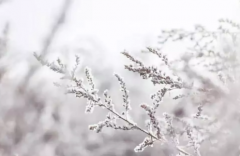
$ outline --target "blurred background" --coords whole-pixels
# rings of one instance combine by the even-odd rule
[[[33,53],[41,54],[46,60],[55,61],[59,56],[70,68],[74,66],[74,58],[76,54],[80,56],[81,66],[78,71],[79,75],[83,76],[83,70],[85,66],[92,68],[93,75],[100,92],[108,88],[116,104],[122,100],[120,95],[118,83],[112,74],[116,72],[125,78],[127,86],[130,91],[131,102],[134,109],[132,113],[134,120],[140,124],[144,124],[146,116],[144,111],[139,110],[139,104],[143,102],[150,102],[150,94],[157,90],[150,82],[141,79],[138,75],[125,70],[123,65],[129,62],[120,52],[124,50],[148,63],[158,63],[158,59],[142,52],[147,46],[159,48],[159,36],[163,29],[179,28],[193,31],[196,24],[200,24],[213,31],[219,27],[219,18],[229,18],[239,22],[240,8],[240,2],[235,0],[120,0],[0,0],[0,28],[1,32],[0,39],[0,156],[109,156],[145,156],[166,155],[161,146],[146,149],[143,153],[134,153],[133,149],[143,140],[144,135],[136,131],[115,131],[111,129],[105,129],[99,134],[88,130],[88,125],[93,124],[105,119],[106,112],[97,108],[94,113],[90,115],[84,114],[86,104],[86,100],[78,99],[71,95],[65,95],[63,91],[53,85],[53,82],[59,82],[61,75],[54,72],[43,66],[34,58]],[[171,59],[180,57],[186,46],[180,43],[173,46],[168,46],[165,51]],[[172,111],[174,106],[170,102],[167,106],[163,106],[162,111]]]

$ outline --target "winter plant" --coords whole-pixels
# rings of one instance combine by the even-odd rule
[[[222,51],[217,48],[217,44],[224,35],[231,38],[235,47],[237,41],[238,33],[230,31],[222,25],[219,27],[218,31],[207,31],[204,27],[197,25],[194,31],[190,32],[179,29],[175,29],[168,31],[163,31],[160,37],[160,48],[154,48],[148,47],[145,52],[150,53],[158,57],[161,64],[158,66],[148,66],[125,50],[122,55],[131,61],[131,64],[125,65],[125,69],[129,71],[137,74],[144,79],[151,81],[153,85],[159,87],[158,91],[150,96],[152,104],[143,103],[139,106],[145,111],[149,118],[145,127],[140,127],[137,123],[132,120],[131,115],[132,110],[129,92],[127,89],[127,85],[122,77],[118,74],[114,74],[120,85],[122,100],[124,111],[120,112],[115,109],[115,103],[107,89],[100,95],[96,85],[90,68],[85,68],[86,82],[75,75],[80,63],[80,57],[76,56],[74,68],[69,72],[66,65],[59,59],[55,62],[50,63],[43,59],[42,55],[34,54],[37,60],[43,65],[47,66],[54,71],[64,75],[62,79],[68,81],[67,85],[55,83],[56,86],[65,88],[67,94],[73,94],[78,98],[83,98],[87,100],[87,104],[85,113],[92,113],[95,107],[100,107],[108,110],[108,114],[106,115],[106,119],[96,124],[90,125],[89,129],[98,133],[107,127],[117,130],[121,130],[128,131],[133,130],[140,131],[146,135],[142,142],[133,150],[136,152],[142,152],[145,148],[153,146],[156,142],[163,144],[171,142],[177,150],[179,155],[203,155],[201,151],[201,146],[206,142],[211,142],[223,133],[229,132],[230,127],[226,122],[230,120],[235,120],[239,113],[237,110],[240,100],[236,88],[239,87],[239,57],[236,49],[232,50]],[[191,103],[195,111],[190,113],[190,115],[182,115],[185,108],[174,113],[165,112],[158,115],[157,110],[161,108],[161,105],[165,105],[164,98],[168,93],[176,92],[180,94],[172,96],[172,100],[178,100],[185,99],[186,103]],[[182,56],[179,60],[170,60],[169,56],[163,51],[165,43],[170,42],[182,41],[187,40],[194,44]],[[222,19],[218,22],[222,24],[229,24],[234,28],[239,30],[240,26],[232,21]],[[162,69],[163,66],[169,69],[170,73],[166,73]],[[206,73],[195,69],[196,66],[202,68]],[[178,68],[179,63],[185,63],[184,67]],[[215,76],[214,78],[208,78],[205,73]],[[120,125],[119,120],[125,121]],[[221,144],[220,139],[217,143]]]

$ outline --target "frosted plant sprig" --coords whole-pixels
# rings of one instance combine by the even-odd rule
[[[131,109],[131,107],[129,97],[129,91],[127,90],[125,82],[124,83],[123,78],[121,78],[118,74],[114,74],[118,80],[120,84],[121,88],[120,90],[123,92],[122,99],[123,97],[123,103],[124,101],[123,107],[125,108],[125,112],[121,113],[124,115],[126,115],[126,117],[128,120],[129,112]]]
[[[148,137],[146,137],[141,144],[140,144],[136,147],[135,147],[134,151],[137,152],[141,152],[147,147],[149,147],[147,146],[153,147],[154,140],[153,142],[152,138]]]
[[[131,108],[130,105],[129,94],[124,81],[119,75],[115,74],[116,77],[120,85],[123,101],[123,106],[127,115],[126,118],[122,113],[118,113],[114,108],[114,104],[110,95],[106,89],[103,94],[103,99],[98,95],[98,91],[94,82],[93,77],[89,68],[85,68],[85,77],[86,75],[88,85],[85,85],[83,79],[76,78],[75,74],[71,74],[75,76],[69,77],[68,76],[68,80],[72,80],[75,85],[67,85],[67,93],[73,94],[77,97],[82,97],[87,99],[86,113],[92,113],[95,107],[98,106],[106,109],[111,113],[107,115],[105,120],[99,122],[99,123],[89,126],[89,130],[94,130],[99,133],[104,127],[108,127],[117,130],[138,130],[146,134],[147,136],[144,141],[135,148],[135,152],[139,152],[146,148],[146,147],[151,146],[157,141],[164,143],[169,141],[165,136],[170,136],[175,142],[176,147],[180,153],[184,153],[186,155],[190,155],[189,153],[183,150],[178,144],[178,139],[176,135],[175,131],[172,125],[172,121],[174,117],[168,119],[165,115],[166,120],[165,127],[161,127],[156,115],[156,111],[163,99],[167,92],[170,92],[171,90],[184,88],[195,89],[191,86],[186,86],[179,77],[176,81],[173,77],[168,76],[156,67],[145,67],[143,63],[140,63],[134,59],[130,57],[132,61],[136,62],[136,64],[140,66],[139,69],[132,66],[128,69],[134,69],[131,71],[140,72],[140,75],[144,75],[148,78],[152,78],[152,82],[156,82],[156,84],[164,84],[165,86],[152,96],[153,104],[152,106],[145,104],[140,105],[147,113],[150,119],[146,130],[140,127],[134,122],[128,118],[128,113]],[[119,119],[128,124],[125,125],[118,125],[117,122]],[[64,64],[58,60],[58,64],[59,68],[63,68]],[[60,71],[53,68],[48,63],[47,65],[49,68],[57,72]],[[193,124],[190,128],[198,130]],[[76,72],[76,66],[75,66],[74,68],[72,73]],[[78,59],[76,59],[76,65],[79,64],[77,63]],[[44,65],[45,61],[41,61]],[[188,124],[183,127],[190,126]],[[166,126],[166,130],[164,130]],[[167,133],[163,133],[166,131]]]
[[[142,62],[136,59],[132,56],[126,51],[123,51],[122,54],[124,55],[129,59],[138,65],[142,67],[144,66]]]
[[[101,130],[104,128],[102,127],[108,127],[112,128],[116,130],[131,130],[134,128],[132,127],[124,126],[120,126],[116,124],[116,119],[118,118],[111,113],[109,113],[108,112],[107,117],[104,121],[99,122],[98,124],[90,125],[89,128],[90,130],[94,130],[98,133],[102,131]]]
[[[76,55],[75,56],[75,65],[72,71],[71,72],[71,77],[74,78],[75,76],[76,71],[78,68],[80,64],[80,57]]]
[[[66,74],[67,68],[66,70],[67,66],[62,63],[60,59],[57,59],[57,64],[53,62],[51,63],[47,61],[44,60],[41,55],[39,55],[36,53],[34,53],[35,58],[43,65],[44,65],[48,67],[52,70],[58,73],[62,74]]]
[[[91,90],[94,90],[95,86],[93,82],[93,76],[91,74],[91,69],[89,68],[85,68],[85,74],[87,78],[88,82],[91,87]]]
[[[105,120],[101,121],[97,124],[92,125],[88,128],[91,130],[96,130],[94,131],[99,132],[105,127],[112,128],[118,130],[139,130],[147,135],[146,139],[134,150],[141,152],[145,147],[153,145],[157,141],[164,143],[169,141],[166,136],[172,137],[176,143],[175,145],[178,151],[187,155],[191,155],[190,154],[181,149],[179,145],[176,137],[176,133],[173,127],[172,121],[175,117],[167,118],[166,116],[166,126],[160,126],[159,121],[156,116],[156,110],[159,106],[163,99],[164,95],[172,90],[176,89],[187,88],[181,79],[176,80],[172,77],[168,76],[156,67],[145,67],[143,63],[139,63],[137,60],[131,59],[135,61],[138,66],[134,67],[132,66],[128,69],[134,69],[136,72],[146,76],[146,77],[151,79],[158,84],[164,84],[165,87],[161,89],[151,97],[153,101],[153,105],[142,104],[141,106],[147,113],[150,119],[146,130],[140,127],[135,123],[128,118],[119,113],[114,109],[114,105],[112,99],[106,90],[103,95],[104,99],[98,96],[98,91],[94,82],[93,77],[89,68],[85,68],[85,77],[86,75],[88,85],[85,85],[82,79],[77,79],[75,75],[75,77],[68,77],[75,85],[66,86],[68,93],[75,94],[76,97],[82,97],[87,99],[86,113],[92,113],[95,107],[98,106],[107,109],[112,114],[108,114]],[[117,79],[120,84],[121,90],[123,94],[122,99],[123,97],[124,108],[127,113],[131,109],[130,104],[129,97],[125,82],[119,75],[115,75]],[[119,119],[125,121],[126,125],[118,125],[116,121]],[[58,61],[59,68],[65,67],[62,62]],[[196,129],[194,124],[189,127],[192,129]],[[49,68],[57,72],[60,70],[55,70],[49,66]],[[196,89],[191,86],[188,86],[189,89]],[[189,123],[183,127],[191,125]],[[46,62],[42,61],[43,65]],[[76,69],[72,70],[76,72]],[[166,131],[168,133],[163,133]]]
[[[105,99],[104,101],[105,103],[106,108],[112,110],[114,110],[114,104],[113,104],[111,96],[108,94],[108,90],[105,90],[103,94]]]
[[[114,109],[114,105],[110,96],[107,90],[103,93],[104,100],[102,101],[101,97],[98,95],[98,91],[95,87],[94,80],[93,82],[93,77],[89,68],[85,68],[85,75],[87,79],[88,86],[84,85],[82,80],[75,77],[67,77],[76,85],[72,85],[64,86],[67,87],[67,93],[73,94],[77,97],[82,97],[87,99],[86,113],[92,113],[95,107],[98,106],[106,109],[110,112],[104,121],[100,121],[98,124],[90,125],[89,128],[90,130],[94,130],[99,133],[105,127],[112,128],[118,130],[138,130],[146,134],[147,136],[143,142],[135,148],[136,153],[141,151],[148,146],[152,146],[155,141],[159,141],[163,143],[167,142],[167,139],[161,134],[160,127],[155,115],[155,111],[159,104],[155,103],[153,108],[148,108],[143,105],[142,106],[148,113],[150,117],[151,123],[156,132],[152,132],[144,129],[140,127],[134,122],[128,118],[119,113]],[[127,113],[131,109],[130,104],[129,97],[125,82],[123,80],[119,75],[115,75],[120,84],[123,95],[124,108]],[[155,102],[160,102],[166,92],[165,88],[156,94]],[[49,65],[46,61],[40,60],[43,58],[39,57],[38,59],[44,64],[57,73],[60,70],[56,70]],[[117,125],[116,121],[120,119],[128,125]],[[176,146],[179,152],[183,153],[186,155],[191,155],[180,148],[180,147]],[[59,66],[63,67],[61,62],[59,61]],[[76,71],[75,67],[73,71]],[[74,75],[76,74],[71,74]]]
[[[179,76],[175,76],[175,78],[174,78],[171,76],[167,75],[160,69],[156,67],[152,66],[145,66],[141,61],[140,65],[139,62],[133,59],[132,60],[133,56],[132,56],[127,52],[125,51],[121,53],[128,58],[136,64],[134,65],[125,65],[125,69],[129,70],[129,71],[137,73],[144,79],[150,79],[153,84],[156,85],[163,85],[167,86],[165,88],[169,91],[177,89],[187,89],[194,90],[200,92],[206,92],[209,90],[202,88],[197,88],[193,86],[193,82],[192,84],[187,84],[187,83],[182,81],[182,80]],[[160,58],[163,56],[155,50],[151,49],[153,48],[148,47],[147,49],[153,53],[159,55]],[[165,57],[167,60],[166,56]]]
[[[167,59],[166,55],[164,55],[155,49],[151,48],[152,47],[147,47],[147,50],[152,53],[158,56],[165,64],[166,65],[168,65],[168,57]]]
[[[161,89],[156,93],[152,95],[151,94],[151,98],[153,101],[153,106],[154,104],[153,110],[155,114],[156,110],[159,106],[162,101],[162,99],[168,90],[168,89],[164,87],[164,88]]]
[[[147,67],[141,62],[137,61],[133,59],[129,59],[132,61],[136,64],[136,66],[130,65],[125,65],[125,69],[126,69],[133,72],[139,73],[140,76],[144,79],[151,79],[151,80],[154,85],[159,84],[163,84],[170,85],[172,89],[173,88],[177,88],[180,89],[184,86],[183,85],[180,81],[174,81],[171,77],[167,75],[156,67],[152,66]],[[128,58],[133,58],[130,54],[125,51],[121,53]]]
[[[147,126],[148,130],[150,133],[154,133],[159,139],[163,137],[163,135],[161,133],[161,129],[159,123],[159,122],[156,117],[156,109],[159,107],[160,103],[161,101],[162,103],[162,98],[163,98],[167,90],[168,89],[164,88],[162,89],[155,94],[152,95],[151,98],[153,101],[154,99],[153,103],[153,107],[150,106],[146,104],[141,104],[140,106],[146,111],[148,116],[149,116],[150,120]]]
[[[200,102],[197,108],[198,109],[197,113],[192,115],[192,117],[197,118],[201,118],[203,109],[203,106],[208,102],[205,100],[201,102]]]
[[[168,135],[171,136],[172,139],[175,144],[179,144],[179,141],[176,134],[175,129],[174,129],[172,124],[173,118],[171,115],[165,112],[164,114],[163,112],[163,115],[167,124],[166,124]]]
[[[161,135],[161,130],[159,124],[159,122],[156,117],[154,110],[150,106],[146,104],[142,104],[141,107],[146,111],[148,116],[149,116],[150,120],[149,124],[148,126],[152,128],[149,129],[149,133],[153,133],[153,130],[156,130],[155,134],[158,139],[162,139],[163,137],[162,133]]]
[[[187,126],[186,131],[189,141],[188,142],[188,146],[193,146],[194,148],[194,153],[198,155],[196,156],[201,156],[200,152],[199,150],[201,141],[198,141],[198,138],[196,134],[194,136],[194,132],[192,128],[188,127]]]

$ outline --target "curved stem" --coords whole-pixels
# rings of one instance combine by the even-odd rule
[[[151,137],[157,140],[158,141],[159,141],[161,140],[152,134],[148,132],[142,128],[132,123],[128,120],[123,117],[113,110],[102,104],[99,104],[99,106],[103,106],[104,107],[112,113],[124,121],[131,125],[132,125],[137,129]],[[191,155],[182,149],[178,146],[176,146],[177,150],[182,153],[186,155],[191,156]],[[164,140],[162,141],[166,141],[167,143],[167,139],[166,138],[161,138]]]

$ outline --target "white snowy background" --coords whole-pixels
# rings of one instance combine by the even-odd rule
[[[7,0],[0,5],[0,30],[4,30],[7,22],[9,26],[7,51],[2,52],[4,56],[0,60],[1,69],[8,69],[1,77],[0,104],[0,156],[6,156],[52,156],[125,156],[148,155],[159,155],[159,148],[149,149],[140,154],[133,153],[133,148],[145,137],[141,134],[134,132],[123,133],[112,130],[104,130],[103,134],[96,134],[88,129],[88,125],[95,123],[104,119],[104,113],[97,109],[93,116],[84,114],[85,100],[79,100],[72,96],[67,96],[53,85],[53,81],[58,81],[60,76],[43,67],[29,79],[29,86],[18,87],[26,78],[30,65],[40,66],[33,56],[33,52],[40,54],[47,38],[65,2],[64,0]],[[162,29],[182,28],[188,30],[192,30],[196,24],[200,24],[211,30],[216,30],[219,18],[228,18],[239,22],[240,8],[240,2],[236,0],[72,0],[63,23],[57,32],[49,48],[45,58],[51,61],[60,57],[72,66],[75,53],[80,56],[83,65],[88,65],[92,70],[100,90],[110,89],[116,101],[121,100],[117,82],[112,75],[114,71],[127,77],[127,82],[134,107],[138,107],[140,102],[146,102],[145,98],[149,98],[149,90],[155,90],[149,87],[150,83],[144,82],[137,76],[124,70],[124,65],[128,60],[120,54],[124,49],[137,56],[148,46],[158,47],[158,37]],[[178,47],[173,46],[168,49],[170,51],[169,56],[178,57]],[[135,119],[144,123],[141,119],[143,112],[134,114]]]

